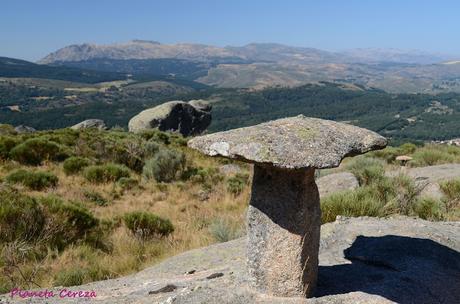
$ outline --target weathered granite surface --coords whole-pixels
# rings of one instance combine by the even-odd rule
[[[189,141],[188,145],[210,156],[222,156],[254,163],[267,164],[282,168],[296,169],[303,168],[326,168],[337,167],[344,157],[362,154],[372,150],[383,148],[388,144],[386,139],[374,132],[354,126],[327,120],[307,117],[300,115],[295,117],[280,119],[257,125],[198,137]]]
[[[248,232],[247,258],[250,283],[256,289],[265,294],[290,297],[295,296],[311,296],[316,286],[318,267],[318,254],[320,234],[321,216],[318,191],[314,179],[314,169],[304,170],[290,170],[262,167],[255,165],[254,170],[253,184],[247,218]]]
[[[316,180],[316,183],[318,186],[319,193],[321,198],[325,197],[333,193],[346,190],[351,190],[355,189],[359,187],[359,183],[356,177],[352,173],[348,172],[341,172],[337,173],[334,173],[321,177]]]
[[[193,100],[189,102],[179,101],[170,101],[150,109],[144,110],[130,120],[128,126],[130,132],[136,133],[151,129],[157,128],[162,131],[169,131],[178,132],[185,136],[197,135],[204,132],[211,122],[211,105],[202,100]]]
[[[321,234],[318,287],[314,298],[307,299],[297,298],[280,298],[258,294],[248,287],[245,252],[246,238],[186,252],[136,274],[118,279],[97,282],[70,288],[74,290],[96,290],[98,296],[93,301],[52,299],[46,301],[38,299],[31,301],[13,301],[7,297],[0,295],[0,303],[124,303],[168,303],[247,304],[251,303],[334,304],[376,303],[429,304],[435,303],[458,304],[460,297],[460,222],[432,222],[406,217],[398,217],[386,219],[364,218],[340,218],[337,222],[321,225]]]

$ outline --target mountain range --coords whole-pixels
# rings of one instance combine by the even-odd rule
[[[184,43],[174,44],[162,44],[156,41],[134,40],[129,42],[107,45],[89,44],[71,45],[58,50],[41,59],[38,63],[57,66],[66,66],[88,69],[137,74],[175,75],[209,85],[226,88],[263,88],[273,86],[294,86],[323,81],[358,84],[363,86],[382,89],[390,92],[429,93],[460,91],[460,64],[455,56],[413,50],[385,49],[378,48],[354,49],[337,52],[332,52],[314,48],[296,47],[273,43],[253,43],[238,47],[231,46],[221,47],[199,44]]]

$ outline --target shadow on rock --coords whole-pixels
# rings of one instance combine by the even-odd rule
[[[344,251],[344,257],[353,263],[331,266],[320,266],[318,285],[315,297],[348,293],[358,291],[382,296],[389,300],[399,303],[407,304],[412,303],[460,303],[460,253],[450,248],[428,239],[424,239],[390,235],[381,237],[372,237],[358,236],[353,245]]]

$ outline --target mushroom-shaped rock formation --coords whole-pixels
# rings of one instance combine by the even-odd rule
[[[397,155],[396,160],[400,162],[402,166],[405,166],[407,163],[408,162],[412,160],[413,158],[409,156],[405,155],[400,155],[402,156],[398,156]]]
[[[276,120],[254,126],[216,133],[194,138],[188,142],[188,146],[211,156],[220,156],[254,163],[251,199],[247,217],[248,238],[247,253],[247,263],[251,284],[260,292],[272,295],[289,297],[300,296],[311,296],[316,285],[318,266],[318,255],[320,235],[321,216],[319,195],[314,176],[314,169],[336,167],[344,157],[357,155],[376,149],[384,148],[387,143],[385,138],[371,131],[342,123],[301,116]]]

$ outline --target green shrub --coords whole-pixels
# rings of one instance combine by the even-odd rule
[[[90,165],[90,160],[86,158],[82,157],[77,157],[73,156],[75,157],[70,157],[65,160],[63,164],[63,168],[66,175],[71,175],[76,174],[80,172],[86,167]]]
[[[6,124],[0,124],[0,135],[13,135],[17,134],[17,133],[12,125]]]
[[[99,206],[106,206],[108,205],[108,201],[99,193],[94,191],[86,191],[83,193],[85,198]]]
[[[249,176],[246,174],[244,174],[239,173],[234,176],[229,178],[227,181],[227,191],[235,195],[237,195],[241,193],[247,185]]]
[[[56,286],[62,286],[66,287],[71,286],[82,285],[84,282],[86,275],[86,271],[80,267],[69,267],[71,268],[67,269],[61,271],[57,273],[54,279],[53,285]]]
[[[23,195],[12,189],[4,189],[0,191],[0,243],[5,242],[11,242],[17,240],[32,241],[40,235],[45,224],[45,216],[42,209],[35,199],[25,195]]]
[[[182,152],[168,149],[161,149],[154,157],[146,161],[143,170],[143,175],[148,179],[154,179],[158,182],[170,182],[176,179],[185,166],[185,156]]]
[[[402,174],[396,176],[392,178],[386,178],[392,184],[387,190],[388,195],[386,199],[388,201],[386,207],[388,213],[396,214],[409,215],[413,212],[415,203],[417,202],[417,196],[419,192],[412,178]]]
[[[167,236],[175,230],[172,224],[169,219],[164,219],[156,215],[151,213],[143,212],[137,211],[139,212],[132,212],[125,215],[123,219],[128,229],[134,234],[142,238],[147,238],[155,236],[160,236],[162,237]]]
[[[53,174],[54,173],[39,171],[30,171],[23,169],[19,169],[14,171],[7,176],[6,175],[6,180],[11,183],[18,184],[22,184],[30,189],[39,191],[48,188],[52,187],[56,187],[58,183],[58,177]]]
[[[10,155],[10,151],[20,142],[18,138],[7,136],[1,136],[0,139],[0,158],[3,159],[8,159]]]
[[[363,156],[359,157],[355,157],[346,167],[349,171],[355,175],[361,185],[367,185],[372,183],[381,181],[385,175],[384,167],[382,162],[375,159],[370,158]]]
[[[425,198],[423,199],[422,199],[415,205],[414,212],[417,216],[423,219],[436,221],[438,220],[442,220],[443,218],[442,205],[440,201],[430,198]]]
[[[10,152],[11,158],[23,164],[30,165],[40,165],[43,161],[48,160],[59,161],[63,160],[69,156],[59,145],[54,142],[41,138],[31,138],[20,144],[14,147]]]
[[[218,219],[214,221],[209,225],[208,230],[213,238],[218,242],[226,242],[237,238],[242,235],[242,229],[239,229],[233,225],[227,220],[222,219]]]
[[[435,147],[428,146],[421,149],[417,151],[412,155],[413,159],[410,163],[413,166],[429,166],[446,163],[451,163],[454,161],[454,157],[450,154]]]
[[[89,181],[95,183],[101,183],[114,182],[118,180],[123,177],[129,177],[130,173],[128,168],[122,165],[113,164],[109,163],[110,164],[99,165],[95,165],[85,168],[83,176]]]
[[[440,187],[445,196],[445,207],[447,212],[450,212],[457,208],[458,211],[460,204],[460,179],[456,179],[458,180],[453,180],[442,182],[440,185]]]
[[[66,202],[55,196],[47,196],[39,198],[39,201],[43,207],[47,220],[47,227],[49,234],[47,237],[49,243],[51,247],[55,247],[61,250],[66,246],[86,238],[87,234],[91,232],[92,229],[97,228],[99,222],[87,209],[80,205],[74,203]]]
[[[117,185],[123,190],[130,190],[135,188],[138,187],[139,183],[138,180],[135,179],[130,177],[122,177],[117,181]]]
[[[147,141],[144,147],[144,156],[147,158],[153,157],[159,151],[161,147],[161,145],[154,141]]]
[[[334,221],[338,215],[353,217],[364,216],[383,216],[384,214],[382,208],[384,204],[379,199],[371,187],[366,186],[355,189],[357,190],[350,190],[332,194],[321,200],[322,219],[322,223],[325,223]]]

